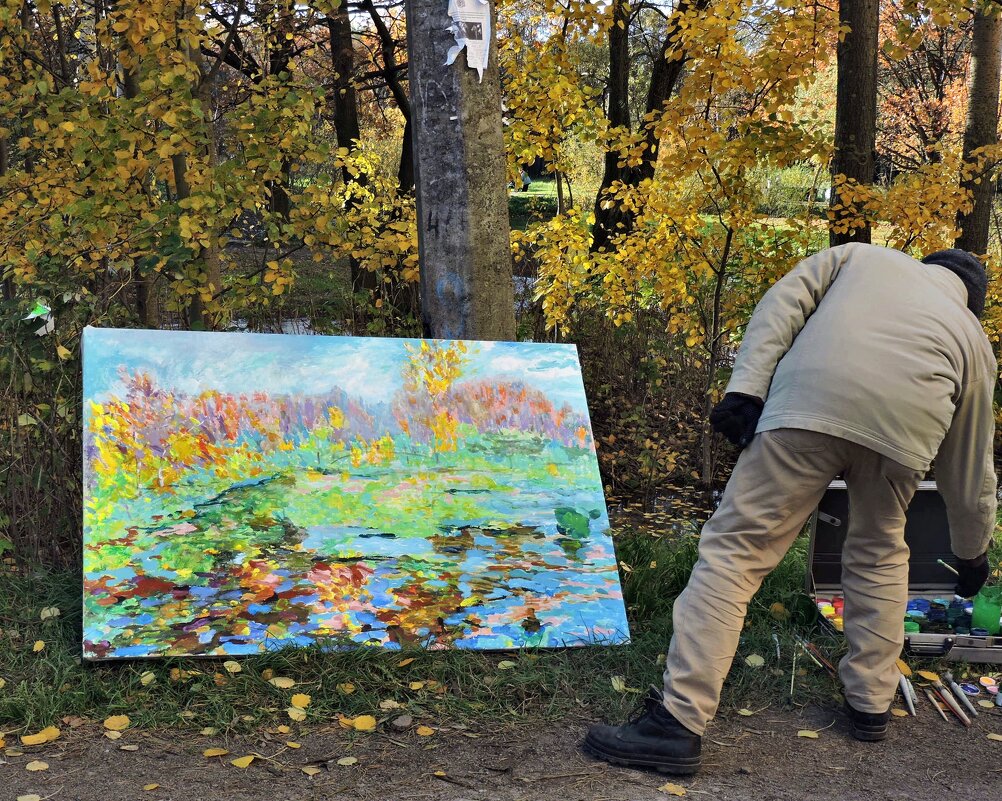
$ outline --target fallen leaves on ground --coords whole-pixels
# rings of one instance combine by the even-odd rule
[[[292,696],[291,702],[292,706],[305,710],[311,702],[311,696],[303,693],[299,693]]]
[[[40,620],[45,621],[59,617],[62,611],[57,607],[44,607],[40,613]]]
[[[414,662],[416,658],[407,658],[398,662],[398,667],[404,667]]]
[[[992,709],[996,705],[992,701],[984,700],[980,700],[976,703],[980,706],[987,709]]]
[[[37,733],[32,735],[24,735],[20,737],[21,743],[28,746],[42,745],[53,741],[59,737],[61,732],[56,726],[48,726]]]
[[[817,731],[813,730],[801,730],[797,732],[797,737],[803,738],[814,739],[818,739],[819,735]]]
[[[230,760],[230,764],[242,769],[250,766],[256,757],[252,754]]]
[[[48,763],[39,760],[35,760],[26,764],[25,769],[31,772],[35,772],[47,770],[49,767]]]
[[[424,737],[431,736],[435,734],[435,730],[433,728],[423,725],[415,730],[417,735]]]
[[[751,654],[745,658],[745,664],[750,667],[757,668],[762,667],[765,663],[764,658],[758,654]]]
[[[345,719],[350,723],[349,727],[357,731],[367,732],[375,730],[377,725],[376,717],[369,715],[361,715],[355,718],[349,718]]]
[[[130,718],[126,715],[117,715],[107,718],[104,722],[104,728],[110,731],[123,731],[128,728],[131,724]]]
[[[223,667],[227,673],[234,674],[240,673],[242,669],[241,665],[237,662],[232,660],[228,660],[223,663]]]
[[[146,671],[141,675],[140,679],[140,683],[144,686],[148,686],[152,684],[156,681],[156,675],[151,671]]]
[[[16,801],[42,801],[41,796],[34,794],[28,794],[24,795],[18,796]]]
[[[344,757],[337,760],[337,764],[341,766],[350,766],[354,765],[358,763],[358,759],[355,757],[348,756],[350,757]]]
[[[626,688],[625,678],[617,675],[611,677],[611,684],[615,692],[625,692]]]
[[[409,683],[409,689],[416,691],[423,689],[425,686],[426,682],[422,681],[414,681]]]
[[[987,739],[995,741],[1002,741],[1002,735],[994,733],[987,734]]]
[[[301,768],[301,771],[306,775],[311,777],[321,773],[321,769],[317,767],[313,766],[306,766]]]
[[[336,685],[337,691],[344,694],[351,694],[355,692],[356,688],[354,684],[350,682],[342,683]]]
[[[746,708],[742,708],[737,711],[737,715],[744,716],[753,716],[755,713],[751,710]]]
[[[770,607],[769,611],[771,616],[778,621],[785,621],[789,619],[790,615],[789,611],[786,608],[781,602],[775,602]]]
[[[287,741],[285,744],[288,748],[297,749],[301,748],[301,744],[297,742],[293,741]]]
[[[906,710],[898,708],[894,708],[890,711],[892,715],[898,717],[907,717],[910,715]]]
[[[667,783],[657,788],[661,791],[671,795],[680,797],[686,795],[686,789],[680,785],[672,783]]]
[[[268,680],[269,684],[280,689],[291,689],[297,684],[292,678],[276,676]]]
[[[513,661],[508,660],[504,660],[499,662],[497,666],[498,670],[506,670],[513,669],[518,665]]]
[[[139,750],[139,746],[135,744],[128,744],[120,746],[120,750],[128,752],[135,752]]]
[[[379,701],[379,708],[384,711],[389,711],[399,709],[403,706],[397,701],[390,699]]]
[[[229,754],[228,750],[221,748],[210,748],[203,751],[203,756],[209,758],[217,757],[222,756]]]
[[[306,712],[301,708],[294,706],[290,706],[286,711],[290,719],[297,722],[303,722],[306,718]]]
[[[143,788],[144,791],[152,791],[157,789],[161,786],[156,783],[149,783],[151,784],[144,785]]]
[[[122,735],[120,731],[115,731],[105,730],[104,735],[107,739],[114,740],[120,739]]]
[[[34,643],[32,648],[33,652],[37,653],[42,651],[47,646],[44,640],[39,640]]]
[[[215,736],[219,731],[214,727],[206,727],[200,730],[200,734],[204,736]]]

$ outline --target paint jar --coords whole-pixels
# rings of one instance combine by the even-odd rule
[[[954,630],[955,634],[960,635],[969,635],[970,631],[969,627],[963,626],[956,626]]]
[[[844,598],[840,597],[837,597],[832,600],[832,605],[835,611],[836,615],[841,617],[843,615],[844,605]]]
[[[984,628],[990,636],[1000,632],[1000,617],[1002,617],[1002,586],[986,586],[974,597],[974,607],[972,617],[972,628]]]
[[[907,609],[910,611],[914,611],[924,613],[928,612],[930,605],[930,601],[924,598],[917,598],[908,602]]]
[[[918,633],[921,631],[921,627],[919,623],[912,620],[906,620],[904,623],[904,631],[906,634],[913,633]]]
[[[829,603],[824,605],[820,607],[821,614],[826,618],[834,618],[836,614],[834,606]]]
[[[987,629],[981,628],[973,628],[969,631],[971,636],[980,637],[987,637],[988,633]]]
[[[832,618],[832,624],[837,631],[842,632],[844,629],[844,619],[840,616],[836,616]]]

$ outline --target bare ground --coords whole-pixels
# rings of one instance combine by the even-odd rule
[[[916,718],[892,718],[891,735],[882,743],[860,743],[850,738],[845,717],[834,709],[762,710],[751,717],[732,715],[715,721],[704,739],[704,766],[697,777],[679,778],[607,766],[581,753],[578,746],[588,724],[585,719],[554,725],[472,730],[443,726],[428,738],[406,731],[352,735],[334,727],[312,729],[297,736],[301,748],[285,747],[286,734],[269,733],[226,739],[179,731],[127,731],[117,742],[104,738],[98,725],[88,724],[71,731],[52,744],[0,759],[0,800],[31,793],[64,801],[239,799],[250,801],[370,801],[388,799],[396,801],[645,801],[672,797],[660,786],[673,781],[692,798],[775,801],[939,801],[945,798],[990,800],[1002,798],[1002,742],[987,739],[988,732],[1002,732],[1002,710],[985,710],[970,729],[942,721],[926,703]],[[243,770],[229,764],[228,759],[255,752],[265,757]],[[208,747],[228,748],[230,755],[209,760],[201,754]],[[49,770],[28,773],[25,766],[35,758],[49,763]],[[801,729],[820,730],[818,740],[797,737]],[[357,757],[357,765],[338,766],[338,758]],[[313,778],[302,772],[303,766],[322,768]]]

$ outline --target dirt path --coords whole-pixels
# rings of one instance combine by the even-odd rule
[[[813,708],[794,712],[764,710],[751,717],[732,716],[715,722],[704,741],[704,766],[697,778],[679,779],[645,772],[612,768],[583,755],[576,747],[587,726],[583,720],[559,726],[508,728],[500,731],[442,728],[429,738],[411,732],[349,736],[339,730],[318,730],[300,738],[300,749],[285,747],[285,735],[269,734],[226,740],[184,732],[126,732],[120,740],[110,741],[94,726],[82,726],[40,750],[0,760],[0,799],[32,793],[62,801],[189,801],[193,799],[244,799],[248,801],[370,801],[386,799],[397,801],[645,801],[672,797],[657,788],[670,780],[684,787],[691,798],[775,801],[926,801],[1002,798],[1002,743],[986,739],[987,732],[1002,732],[1002,711],[985,711],[970,730],[942,722],[927,705],[916,719],[893,719],[889,740],[876,744],[857,743],[848,736],[845,718],[834,710]],[[268,757],[241,771],[226,761],[253,751]],[[201,752],[212,746],[228,748],[230,756],[208,760]],[[45,760],[51,767],[43,772],[28,772],[24,766],[33,759]],[[827,727],[816,740],[796,737],[798,730]],[[300,768],[319,764],[323,769],[311,779]],[[354,766],[338,766],[336,760],[350,755],[358,759]]]

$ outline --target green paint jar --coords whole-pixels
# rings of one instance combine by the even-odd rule
[[[992,587],[983,587],[979,593],[975,596],[972,616],[971,629],[981,628],[987,630],[990,636],[1000,633],[1000,617],[1002,617],[1002,586],[994,586]]]
[[[904,623],[904,631],[906,634],[911,633],[920,633],[921,628],[919,623],[912,620],[906,620]]]

